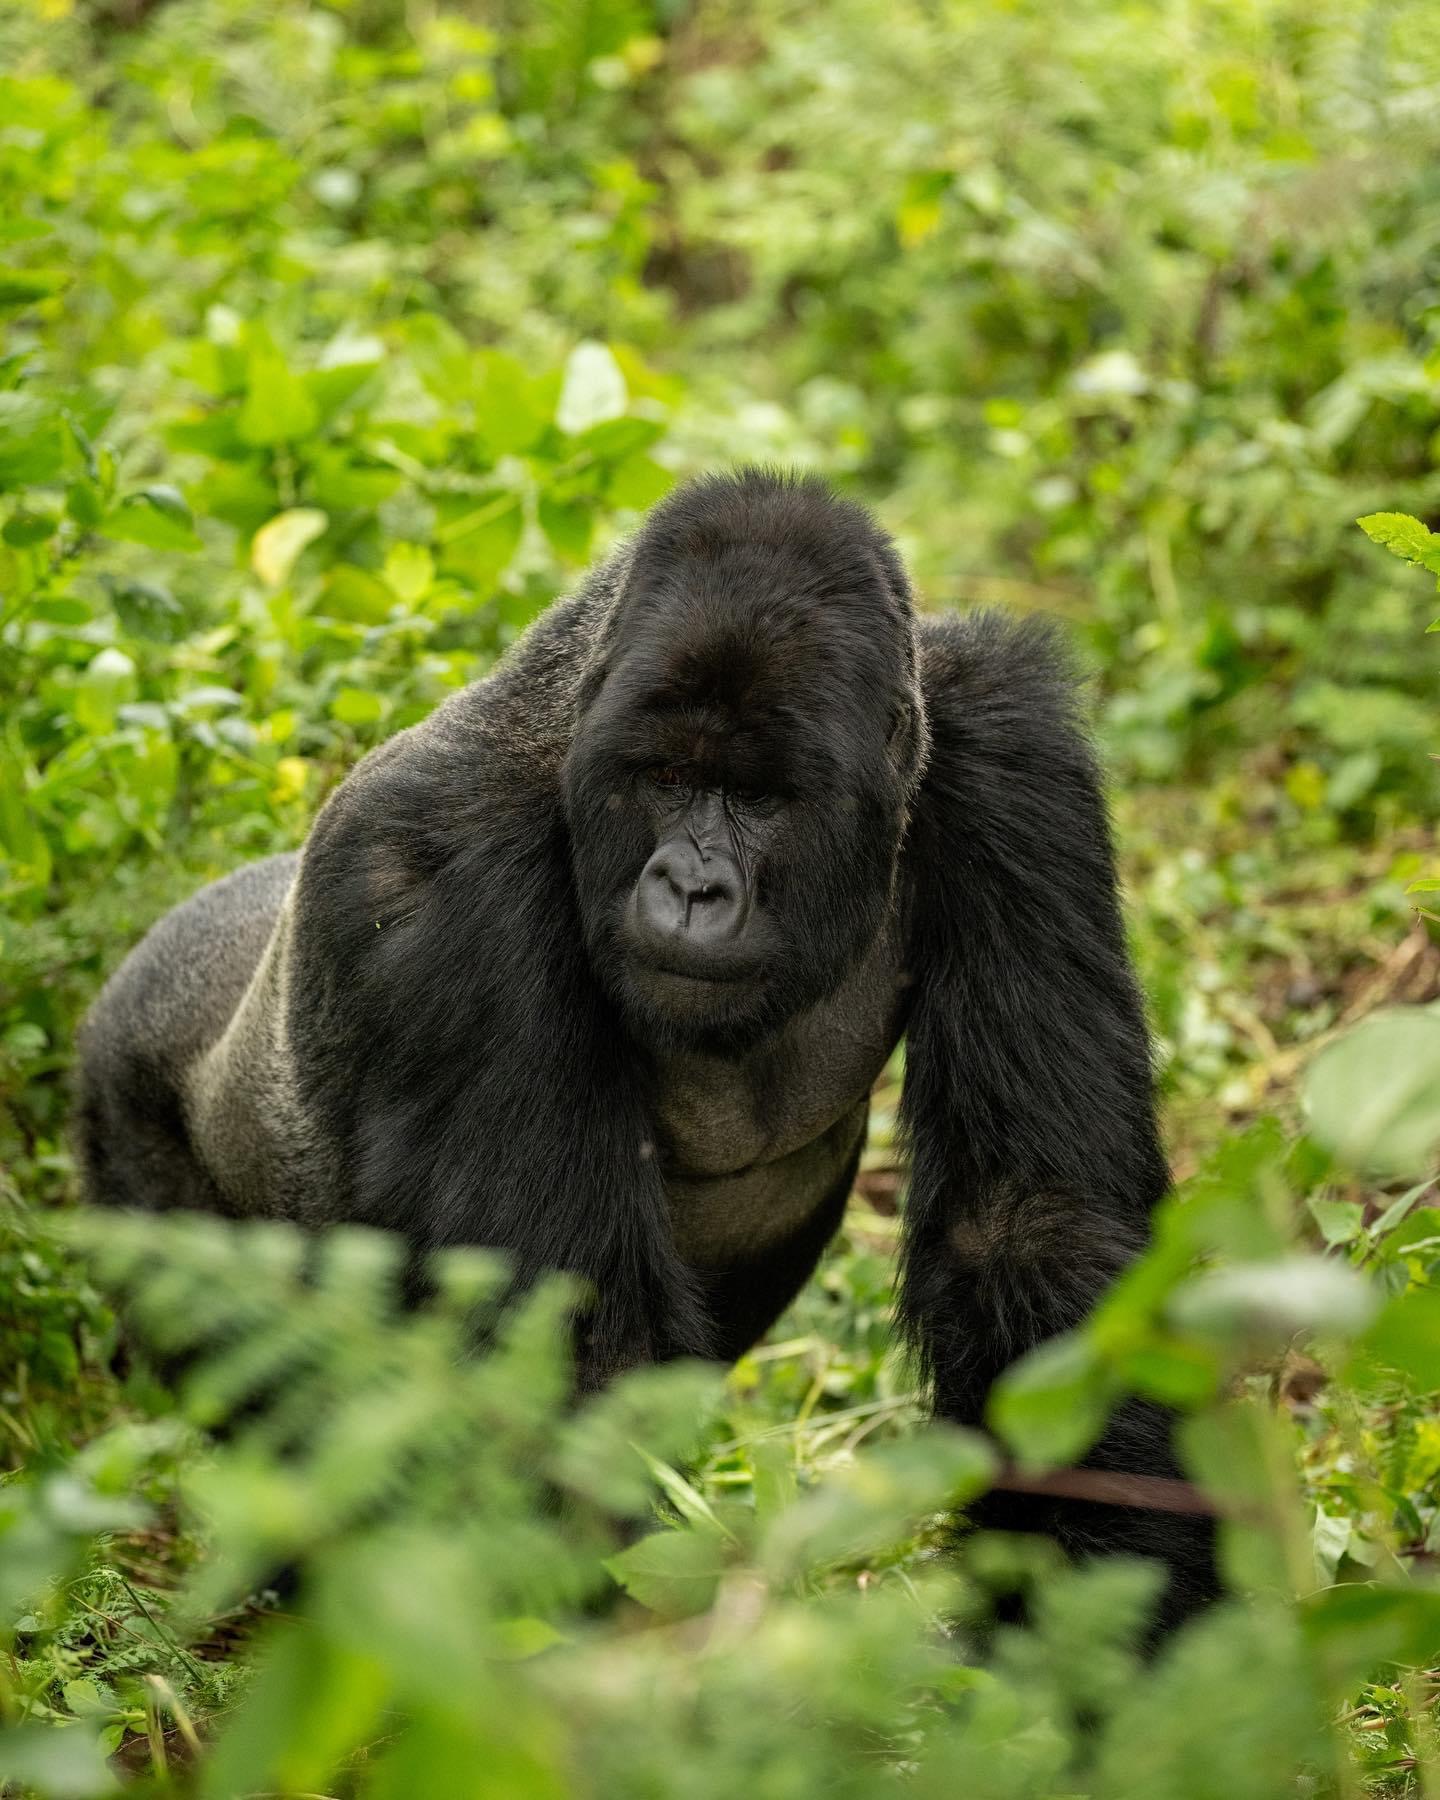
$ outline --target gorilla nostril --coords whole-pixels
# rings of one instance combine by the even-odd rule
[[[740,883],[715,872],[714,863],[703,874],[698,859],[668,849],[654,856],[641,874],[635,896],[635,918],[642,932],[658,940],[684,940],[696,945],[718,944],[739,934],[746,913]]]
[[[711,880],[696,885],[687,901],[685,927],[686,933],[693,941],[718,943],[738,935],[745,922],[745,909],[735,884]]]

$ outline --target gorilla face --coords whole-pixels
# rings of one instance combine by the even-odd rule
[[[670,764],[646,772],[656,800],[659,842],[641,872],[624,913],[623,927],[630,955],[641,967],[663,977],[710,983],[741,980],[758,972],[765,959],[767,924],[755,905],[757,886],[753,872],[763,858],[767,824],[777,816],[780,802],[764,794],[728,791],[722,786],[698,785],[711,779]]]
[[[642,1040],[654,1046],[737,1049],[753,1043],[833,989],[884,925],[918,752],[909,610],[885,563],[890,548],[863,516],[804,486],[768,491],[768,507],[757,508],[742,483],[713,482],[686,493],[686,506],[654,514],[636,549],[606,664],[591,683],[565,770],[564,794],[576,887],[591,964]]]

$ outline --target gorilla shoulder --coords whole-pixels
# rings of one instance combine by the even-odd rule
[[[224,1207],[223,1191],[189,1153],[185,1109],[185,1084],[198,1063],[223,1035],[265,954],[297,869],[299,856],[287,853],[247,866],[211,884],[163,918],[128,957],[91,1010],[81,1030],[76,1132],[83,1181],[89,1198],[134,1206]]]

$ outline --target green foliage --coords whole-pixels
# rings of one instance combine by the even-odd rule
[[[958,1562],[927,1552],[925,1525],[996,1478],[995,1455],[981,1439],[939,1427],[895,1439],[794,1492],[759,1445],[734,1462],[724,1489],[706,1482],[696,1436],[721,1399],[716,1375],[700,1367],[639,1371],[572,1412],[556,1326],[570,1297],[558,1285],[497,1313],[503,1272],[479,1253],[451,1253],[435,1265],[435,1296],[416,1312],[399,1308],[400,1247],[369,1232],[335,1231],[311,1254],[294,1228],[199,1219],[70,1215],[63,1236],[123,1302],[133,1333],[184,1364],[180,1416],[114,1427],[61,1469],[10,1488],[0,1515],[0,1618],[15,1662],[0,1767],[54,1795],[108,1792],[100,1755],[138,1727],[151,1732],[150,1785],[163,1789],[167,1720],[184,1742],[195,1714],[223,1710],[197,1775],[197,1793],[470,1794],[479,1767],[506,1793],[724,1793],[751,1779],[777,1794],[868,1793],[902,1768],[922,1792],[1195,1796],[1227,1791],[1264,1800],[1293,1769],[1335,1770],[1324,1715],[1357,1682],[1393,1661],[1419,1660],[1440,1621],[1440,1596],[1417,1585],[1329,1589],[1295,1606],[1287,1557],[1308,1554],[1286,1447],[1254,1404],[1196,1415],[1196,1470],[1234,1516],[1228,1560],[1264,1594],[1194,1625],[1147,1668],[1134,1650],[1157,1587],[1153,1570],[1038,1571],[1031,1630],[1000,1630],[983,1671],[963,1659],[1010,1558],[1002,1542]],[[179,1587],[143,1589],[126,1565],[162,1508],[178,1508],[204,1547]],[[1172,1224],[1095,1334],[1110,1355],[1128,1326],[1131,1353],[1165,1305]],[[260,1614],[255,1673],[236,1690],[215,1668],[215,1620]],[[184,1450],[182,1419],[227,1431],[202,1457]],[[264,1585],[283,1569],[291,1592],[280,1612]],[[111,1640],[89,1620],[129,1620],[123,1639]],[[82,1659],[72,1651],[80,1611],[92,1636]],[[1196,1354],[1199,1339],[1171,1325],[1169,1343]],[[1210,1210],[1242,1197],[1216,1181]],[[634,1535],[659,1498],[664,1523]]]
[[[1404,560],[1429,570],[1440,580],[1440,540],[1419,521],[1407,515],[1394,513],[1372,514],[1358,521],[1367,536]]]
[[[971,5],[783,0],[402,7],[390,0],[53,0],[0,13],[0,1340],[0,1602],[0,1779],[25,1794],[694,1795],[927,1792],[1041,1800],[1435,1792],[1440,1526],[1440,1215],[1433,1184],[1440,1119],[1432,865],[1434,686],[1412,566],[1440,574],[1440,317],[1431,268],[1440,212],[1440,18],[1425,1]],[[817,1281],[723,1384],[695,1369],[640,1372],[577,1410],[567,1406],[555,1288],[502,1317],[484,1258],[451,1258],[426,1308],[397,1311],[393,1247],[347,1232],[309,1252],[284,1228],[48,1216],[71,1188],[64,1127],[75,1022],[107,970],[165,906],[242,860],[293,844],[351,761],[474,677],[684,469],[757,455],[818,466],[878,506],[935,605],[1004,604],[1065,619],[1091,662],[1182,1179],[1150,1250],[1078,1330],[1019,1363],[991,1397],[997,1442],[920,1428],[910,1373],[888,1345],[896,1191],[893,1079],[878,1090],[858,1204]],[[1062,1573],[1043,1549],[971,1537],[953,1554],[941,1517],[995,1481],[1068,1475],[1121,1397],[1138,1391],[1188,1412],[1189,1502],[1218,1505],[1233,1599],[1148,1664],[1136,1659],[1154,1578],[1138,1567]],[[991,1599],[1019,1573],[1029,1583],[1031,1626],[994,1627]]]
[[[1429,1008],[1377,1013],[1319,1054],[1307,1074],[1306,1097],[1317,1136],[1351,1163],[1397,1177],[1421,1175],[1430,1167],[1440,1134],[1440,1012]]]

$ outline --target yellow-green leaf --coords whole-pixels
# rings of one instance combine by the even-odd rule
[[[329,520],[326,512],[313,508],[294,508],[278,514],[259,529],[252,540],[251,563],[255,571],[268,586],[279,588],[288,580],[299,557],[307,546],[326,530]]]

